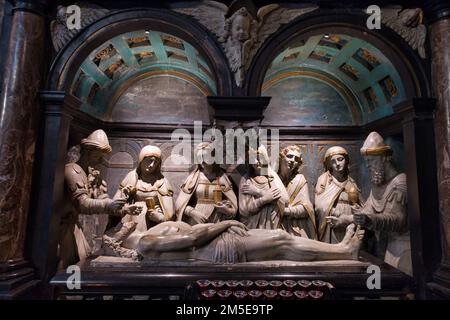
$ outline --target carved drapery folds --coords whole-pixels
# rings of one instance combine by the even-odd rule
[[[302,15],[317,9],[318,7],[314,5],[300,8],[292,8],[282,7],[277,4],[271,4],[260,8],[254,16],[247,7],[243,6],[239,8],[231,6],[229,7],[224,4],[214,1],[197,1],[189,4],[189,7],[180,7],[176,3],[171,7],[174,11],[191,16],[204,26],[217,37],[226,55],[230,68],[234,75],[237,86],[242,87],[244,83],[245,76],[257,51],[268,37],[274,33],[283,25]]]
[[[55,19],[50,23],[51,36],[54,49],[58,52],[77,34],[88,25],[94,22],[108,13],[110,11],[106,9],[94,4],[86,2],[77,2],[73,4],[80,8],[80,23],[81,29],[69,29],[67,23],[68,19],[74,12],[68,13],[67,6],[58,6]]]

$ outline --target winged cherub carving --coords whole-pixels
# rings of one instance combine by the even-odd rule
[[[56,18],[51,22],[50,27],[52,41],[54,49],[58,52],[64,47],[66,43],[70,41],[80,30],[74,29],[69,29],[67,26],[67,18],[71,15],[67,13],[67,6],[58,5],[56,13]],[[84,2],[77,2],[73,4],[80,7],[80,23],[82,29],[107,14],[109,10],[92,3]]]
[[[211,32],[216,35],[226,55],[230,68],[234,75],[237,86],[242,87],[246,73],[249,68],[253,58],[258,50],[269,36],[277,31],[281,25],[288,23],[297,17],[317,9],[318,7],[314,5],[300,8],[294,8],[282,7],[277,4],[272,4],[259,8],[256,18],[251,14],[246,7],[242,7],[230,15],[229,7],[224,4],[214,1],[199,1],[191,3],[189,7],[179,7],[175,4],[171,7],[174,11],[192,16],[203,25]]]

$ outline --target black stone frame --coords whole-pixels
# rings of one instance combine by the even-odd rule
[[[33,184],[34,203],[30,211],[30,219],[27,242],[28,256],[43,284],[42,292],[48,292],[48,282],[55,271],[56,243],[60,218],[58,210],[61,206],[64,175],[62,163],[70,136],[81,137],[93,129],[102,128],[113,136],[168,136],[172,128],[163,126],[151,127],[145,125],[104,123],[78,111],[79,101],[65,91],[71,83],[76,69],[91,51],[98,45],[118,34],[140,28],[150,28],[171,33],[192,43],[209,61],[217,78],[218,96],[239,96],[254,97],[259,95],[265,72],[272,58],[292,39],[328,26],[338,25],[360,35],[365,25],[365,14],[334,9],[320,10],[301,17],[280,29],[276,34],[272,35],[259,51],[248,72],[244,90],[237,90],[223,52],[214,37],[194,20],[165,9],[134,8],[112,12],[90,26],[70,41],[56,57],[51,69],[45,92],[41,95],[45,114],[37,154],[35,178]],[[432,140],[434,100],[430,99],[430,88],[424,64],[400,36],[387,28],[377,33],[366,31],[368,38],[383,45],[383,51],[400,71],[410,100],[397,107],[393,115],[361,127],[319,128],[290,128],[281,133],[287,137],[298,136],[315,138],[325,136],[339,139],[350,136],[362,140],[372,129],[384,134],[403,136],[405,145],[408,186],[408,201],[414,208],[408,208],[413,252],[414,278],[417,288],[418,297],[426,297],[425,285],[430,279],[440,257],[440,241],[437,206],[436,177],[434,139]]]

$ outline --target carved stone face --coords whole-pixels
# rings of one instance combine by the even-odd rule
[[[150,157],[146,157],[141,161],[140,165],[140,169],[141,173],[149,174],[153,174],[154,173],[158,170],[159,166],[159,158],[154,156],[148,156]]]
[[[95,167],[96,165],[100,164],[102,159],[105,154],[104,152],[98,149],[93,148],[91,149],[87,149],[87,151],[88,165],[91,166]]]
[[[348,165],[346,159],[343,155],[338,154],[333,156],[332,156],[330,160],[330,164],[331,170],[332,172],[341,173],[345,171]]]
[[[283,172],[291,172],[298,169],[301,164],[301,153],[295,150],[290,150],[281,158],[280,169]]]
[[[264,159],[262,159],[262,156],[258,154],[258,156],[255,163],[250,165],[252,166],[253,170],[254,168],[255,175],[259,176],[266,175],[268,171],[268,165]]]
[[[214,163],[213,159],[214,155],[212,154],[211,150],[207,149],[201,149],[203,150],[199,150],[196,155],[197,159],[198,162],[203,169],[210,170],[213,168]]]
[[[384,156],[376,155],[367,155],[369,156],[365,156],[367,166],[369,173],[369,177],[372,183],[376,185],[380,185],[384,183],[385,179],[385,160]]]
[[[249,39],[250,35],[250,30],[251,20],[248,14],[242,13],[238,13],[233,19],[231,29],[231,35],[232,39],[238,41],[243,42]]]

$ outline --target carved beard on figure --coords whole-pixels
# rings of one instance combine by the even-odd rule
[[[369,173],[371,182],[376,185],[380,185],[384,183],[385,179],[385,170],[384,165],[382,165],[378,167],[373,167],[369,168]]]

